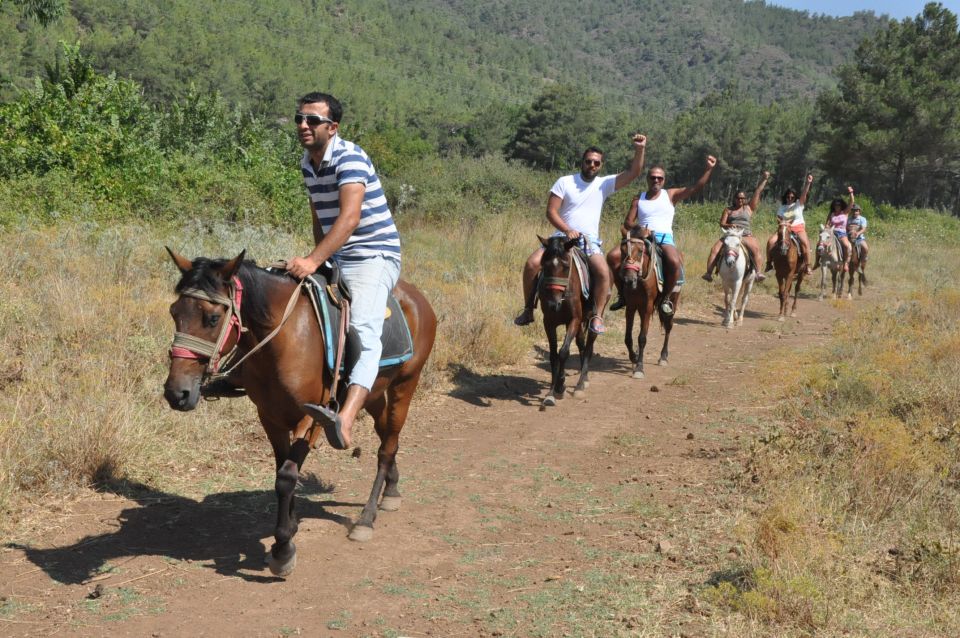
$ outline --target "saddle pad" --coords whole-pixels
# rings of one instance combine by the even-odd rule
[[[649,253],[654,256],[653,260],[657,282],[657,288],[659,294],[663,292],[664,277],[663,274],[662,248],[656,241],[646,240],[649,248],[651,245],[654,249]]]
[[[573,259],[573,263],[576,265],[581,283],[582,294],[585,299],[590,299],[590,274],[589,267],[587,263],[587,258],[580,248],[574,248],[571,252]]]
[[[412,336],[399,303],[391,292],[388,298],[381,339],[383,348],[379,364],[380,368],[402,364],[413,356]],[[324,276],[315,274],[308,277],[310,297],[319,320],[324,337],[326,364],[331,368],[335,365],[337,337],[337,331],[341,318],[341,309],[331,302],[326,289],[327,282]],[[347,352],[341,369],[346,370],[348,361],[355,361],[357,353],[351,353],[351,341],[359,343],[352,329],[347,339]]]

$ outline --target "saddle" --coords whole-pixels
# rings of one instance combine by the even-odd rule
[[[335,263],[328,262],[320,270],[307,277],[309,294],[316,316],[324,337],[326,365],[333,370],[338,359],[342,362],[339,372],[348,376],[359,355],[361,348],[359,338],[354,329],[344,325],[343,300],[350,301],[349,289],[340,277],[339,269]],[[410,331],[399,303],[391,292],[388,297],[381,340],[383,348],[379,364],[380,368],[398,365],[410,359],[413,354],[413,343]],[[338,345],[342,342],[346,345],[343,352],[337,353]],[[341,340],[341,331],[346,327],[347,332]]]

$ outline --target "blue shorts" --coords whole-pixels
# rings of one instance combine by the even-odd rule
[[[838,230],[834,230],[835,237],[842,238],[848,237],[848,233],[846,231]]]
[[[866,240],[866,236],[863,234],[862,234],[856,238],[855,243],[859,243],[864,241]]]
[[[672,233],[667,233],[653,232],[657,244],[662,245],[666,245],[675,246]]]

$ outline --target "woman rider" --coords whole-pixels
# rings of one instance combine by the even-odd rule
[[[745,192],[739,191],[734,195],[733,202],[723,211],[720,221],[721,228],[742,228],[742,242],[749,250],[753,258],[757,281],[762,281],[766,278],[763,272],[763,263],[758,242],[751,232],[751,218],[758,206],[762,193],[765,188],[770,175],[769,171],[764,171],[751,200],[747,203]],[[709,282],[713,281],[713,271],[718,267],[717,258],[723,245],[722,237],[714,244],[707,261],[707,269],[702,278]]]
[[[850,239],[854,246],[860,246],[860,262],[866,262],[869,250],[866,240],[867,219],[863,216],[860,205],[854,204],[848,217],[847,231]]]
[[[847,272],[849,269],[851,246],[847,231],[848,215],[855,203],[854,190],[852,186],[847,186],[849,202],[846,206],[841,198],[836,198],[832,200],[828,214],[826,219],[825,226],[831,229],[835,235],[843,245],[843,272]]]
[[[790,231],[796,235],[801,245],[801,256],[805,261],[806,275],[812,274],[812,263],[809,239],[805,231],[805,224],[803,216],[803,212],[813,180],[813,174],[807,174],[805,183],[799,198],[793,188],[789,188],[782,194],[782,204],[776,214],[778,219],[790,220],[791,224]],[[773,263],[770,258],[770,254],[778,239],[778,233],[774,233],[768,240],[766,248],[767,261],[765,269],[767,272],[773,268]]]

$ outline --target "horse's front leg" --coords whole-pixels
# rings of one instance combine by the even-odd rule
[[[274,575],[285,576],[292,572],[296,564],[296,548],[292,540],[298,530],[298,522],[295,511],[295,491],[300,469],[309,451],[309,445],[305,439],[299,437],[291,446],[290,441],[290,431],[284,428],[264,426],[273,447],[277,466],[275,489],[277,496],[277,521],[274,534],[275,540],[267,560],[268,567]]]
[[[798,300],[799,290],[800,289],[803,277],[802,274],[795,274],[795,280],[793,294],[793,300],[791,309],[790,314],[791,317],[796,317],[796,309]],[[789,295],[789,285],[787,289]]]
[[[554,393],[555,398],[560,399],[564,398],[565,384],[565,365],[570,353],[571,346],[574,339],[582,328],[582,323],[580,318],[575,317],[570,320],[566,326],[566,333],[562,344],[558,353],[558,363],[557,378]]]
[[[648,294],[642,301],[643,306],[639,309],[640,315],[640,330],[637,339],[637,356],[632,377],[636,379],[641,379],[645,377],[644,362],[643,362],[650,320],[652,316],[655,312],[656,298],[655,294]]]
[[[742,326],[744,320],[745,312],[752,289],[755,282],[754,276],[750,276],[742,288],[743,297],[739,305],[737,323]]]
[[[660,316],[662,326],[664,330],[664,339],[658,363],[659,367],[668,365],[669,349],[669,341],[672,329],[673,322],[676,315],[674,314],[667,316]],[[670,294],[671,301],[674,308],[679,308],[679,300],[680,292],[678,291]]]
[[[587,334],[585,344],[581,344],[581,339],[578,339],[578,346],[580,346],[580,376],[574,390],[574,397],[581,398],[585,395],[585,391],[589,385],[589,366],[592,356],[595,342],[597,335],[591,331],[585,330]]]
[[[825,296],[826,276],[826,267],[822,261],[820,271],[821,276],[819,292],[818,300],[823,300]]]
[[[556,386],[562,381],[562,366],[559,365],[560,361],[557,336],[557,325],[548,325],[545,318],[544,323],[550,354],[551,381],[547,394],[542,403],[543,407],[556,405],[555,394]],[[558,369],[560,373],[558,376]]]
[[[736,309],[741,286],[742,279],[734,281],[731,289],[725,291],[725,298],[726,312],[724,322],[724,326],[729,328],[733,325],[736,319]]]
[[[634,345],[633,332],[635,316],[637,312],[637,305],[633,299],[629,299],[626,307],[624,343],[627,349],[630,362],[636,364],[637,360],[637,354],[634,349]]]

